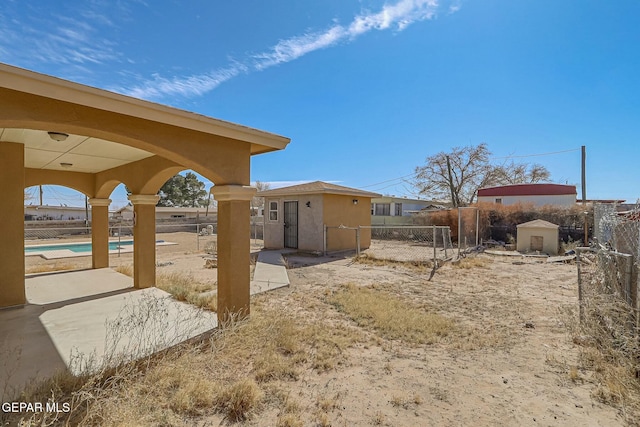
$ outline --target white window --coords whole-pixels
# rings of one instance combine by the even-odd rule
[[[270,201],[269,204],[269,220],[272,221],[278,221],[278,202],[276,201]]]
[[[496,204],[502,204],[502,198],[496,198],[495,201]]]
[[[395,203],[395,216],[402,216],[402,203]]]

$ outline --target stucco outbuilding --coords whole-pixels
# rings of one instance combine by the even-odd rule
[[[379,194],[319,181],[264,191],[257,194],[265,198],[264,242],[265,248],[273,249],[290,248],[312,252],[352,250],[356,249],[356,232],[354,228],[371,225],[371,199],[380,196]],[[370,229],[365,228],[360,231],[360,248],[364,249],[370,246],[371,234]],[[327,236],[325,248],[325,225]]]
[[[551,255],[557,255],[559,248],[559,226],[544,220],[538,219],[517,225],[517,251],[524,253],[537,251]]]
[[[92,223],[92,267],[97,268],[109,267],[108,235],[110,195],[117,185],[124,182],[131,192],[129,199],[134,209],[134,288],[155,287],[155,206],[158,200],[157,192],[168,179],[182,170],[192,169],[215,183],[212,193],[218,204],[218,317],[224,321],[230,313],[249,314],[250,260],[250,201],[256,192],[250,185],[250,159],[252,155],[283,149],[290,143],[288,138],[197,114],[36,73],[0,63],[0,183],[3,189],[3,207],[0,211],[0,230],[4,241],[0,251],[0,308],[25,304],[24,217],[24,188],[42,184],[62,185],[80,191],[90,199]]]

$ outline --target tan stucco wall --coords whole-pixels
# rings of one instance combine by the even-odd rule
[[[181,165],[183,169],[191,169],[205,176],[218,184],[249,184],[250,167],[248,159],[251,152],[251,144],[149,120],[137,118],[72,103],[11,90],[0,87],[0,127],[37,129],[47,131],[56,131],[100,138],[141,149],[171,160]],[[109,194],[94,194],[89,196],[106,197]]]
[[[525,253],[530,251],[531,236],[543,236],[543,252],[544,252],[550,255],[557,255],[559,246],[559,234],[558,229],[546,228],[524,227],[517,227],[517,251]]]
[[[276,249],[284,248],[284,203],[287,201],[298,201],[298,249],[302,251],[307,251],[311,252],[323,250],[323,196],[319,194],[312,194],[310,195],[299,195],[288,197],[274,197],[265,199],[264,233],[264,240],[265,248]],[[274,201],[278,203],[278,221],[269,221],[269,203]],[[305,206],[307,202],[310,202],[310,207]]]
[[[303,195],[298,198],[298,212],[299,216],[298,235],[298,239],[299,249],[303,251],[322,251],[324,235],[323,226],[323,195]],[[307,202],[310,202],[310,207],[305,206]]]
[[[28,72],[0,64],[0,128],[28,129],[59,132],[102,139],[147,151],[155,156],[94,174],[32,169],[24,170],[24,145],[14,141],[0,143],[0,176],[5,204],[0,211],[0,228],[6,243],[0,250],[0,270],[4,277],[0,284],[0,307],[24,303],[24,187],[40,184],[58,184],[77,189],[91,198],[106,199],[121,181],[129,186],[135,211],[134,240],[134,286],[141,288],[155,285],[155,201],[151,200],[164,182],[180,170],[192,169],[214,182],[220,208],[218,243],[218,314],[221,321],[229,313],[249,313],[249,202],[256,189],[244,188],[250,184],[250,155],[284,148],[288,142],[286,138],[154,104]],[[98,265],[105,264],[105,215],[102,211],[93,238],[99,248],[95,261]]]
[[[0,248],[0,273],[3,277],[0,281],[0,307],[24,304],[26,301],[25,297],[24,278],[25,271],[24,246],[24,146],[19,144],[0,142],[0,183],[2,187],[2,209],[0,209],[0,232],[4,241]]]
[[[323,212],[323,221],[327,226],[332,227],[343,225],[347,227],[371,226],[371,198],[340,195],[335,195],[325,194],[323,198],[324,211]],[[327,251],[351,250],[355,249],[355,230],[330,230],[327,245]],[[370,228],[361,230],[360,242],[361,250],[370,247],[371,235]],[[358,204],[353,203],[354,198],[358,200]]]
[[[298,201],[298,249],[304,251],[324,251],[324,225],[335,227],[342,225],[349,227],[367,226],[371,225],[370,205],[370,198],[339,195],[314,194],[310,195],[298,195],[294,196],[265,198],[265,215],[264,238],[265,248],[274,249],[284,248],[284,201]],[[355,230],[339,230],[329,229],[328,251],[355,250]],[[273,201],[278,202],[279,213],[277,222],[269,221],[269,203]],[[361,234],[361,249],[370,247],[371,234],[369,229],[362,229]],[[358,199],[358,205],[353,204],[353,199]],[[310,207],[305,206],[310,201]]]
[[[276,198],[265,198],[264,232],[264,245],[266,249],[282,249],[284,246],[284,241],[283,202],[283,198],[274,197]],[[271,221],[269,218],[269,202],[278,202],[278,217],[277,221]]]

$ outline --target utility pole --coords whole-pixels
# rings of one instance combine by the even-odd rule
[[[584,239],[583,246],[588,246],[588,216],[586,208],[586,146],[583,145],[581,148],[581,167],[582,189],[582,203],[584,211]]]

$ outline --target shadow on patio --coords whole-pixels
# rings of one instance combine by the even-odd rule
[[[211,330],[217,326],[216,313],[203,311],[187,304],[176,301],[167,293],[157,288],[134,289],[132,279],[109,268],[27,276],[25,283],[28,304],[23,307],[0,310],[0,396],[4,402],[14,398],[28,381],[44,379],[65,368],[75,374],[154,353]]]

